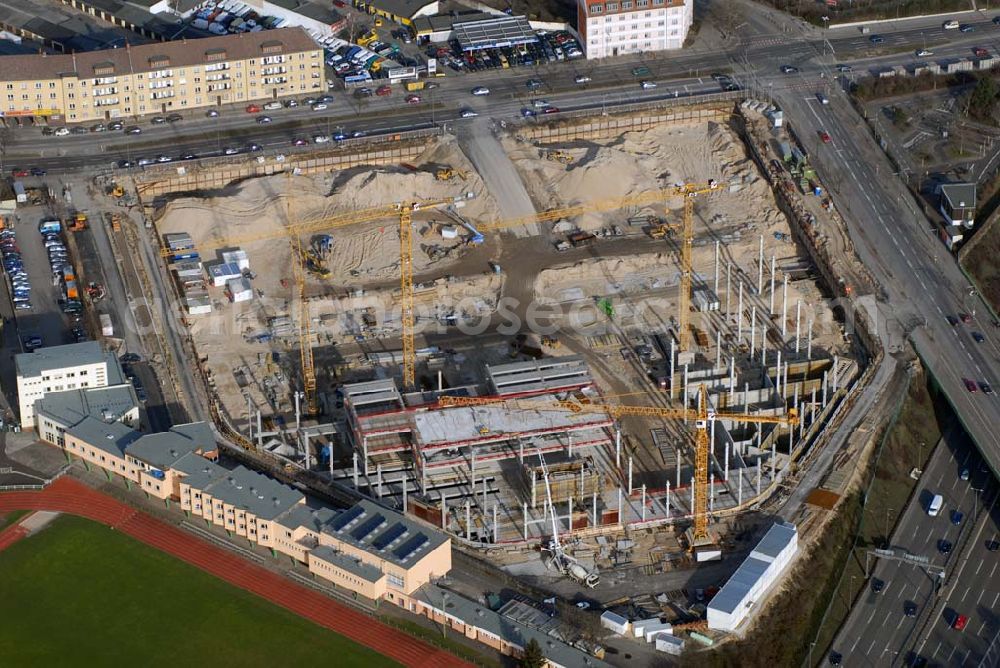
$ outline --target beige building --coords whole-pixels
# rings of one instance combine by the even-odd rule
[[[0,115],[49,118],[69,122],[101,121],[183,111],[233,103],[260,101],[325,90],[323,51],[302,28],[282,28],[277,30],[151,44],[68,55],[17,55],[0,57]]]
[[[21,423],[26,429],[35,427],[34,410],[35,402],[50,393],[81,389],[122,385],[126,382],[119,363],[113,353],[103,351],[96,341],[41,348],[33,352],[15,355],[16,381]]]

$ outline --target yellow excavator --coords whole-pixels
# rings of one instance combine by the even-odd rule
[[[567,165],[574,163],[574,158],[567,153],[557,150],[554,150],[547,152],[546,157],[548,160],[561,163]]]
[[[435,178],[440,181],[447,181],[457,177],[464,181],[467,179],[467,174],[462,170],[449,166],[437,169],[435,173]]]

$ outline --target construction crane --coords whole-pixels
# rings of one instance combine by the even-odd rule
[[[609,403],[591,403],[569,400],[519,399],[510,400],[503,397],[463,397],[441,396],[438,400],[440,406],[473,406],[503,403],[520,410],[561,410],[573,412],[604,413],[616,419],[625,416],[693,420],[695,425],[695,480],[693,516],[693,527],[689,541],[693,547],[710,542],[708,530],[708,492],[709,426],[713,420],[723,420],[759,424],[774,424],[792,427],[798,424],[797,410],[792,408],[784,415],[754,415],[739,413],[722,413],[709,409],[706,385],[701,385],[697,408],[667,408]]]
[[[689,315],[691,296],[691,289],[693,270],[692,251],[694,232],[693,225],[694,197],[717,190],[719,185],[716,181],[711,180],[704,184],[682,184],[675,187],[674,197],[683,197],[683,208],[681,250],[681,283],[678,301],[679,319],[678,348],[681,353],[687,351],[690,337],[689,328]]]
[[[300,356],[301,371],[303,384],[303,394],[305,401],[305,414],[314,416],[318,411],[316,392],[317,384],[312,347],[312,337],[305,297],[305,280],[301,264],[293,260],[293,269],[297,290],[297,299],[300,307],[299,322]],[[293,235],[291,239],[294,257],[305,257],[299,237]]]
[[[552,536],[545,549],[552,554],[552,564],[556,566],[559,571],[577,580],[590,588],[595,588],[599,583],[599,575],[595,572],[588,570],[574,558],[566,554],[559,540],[559,532],[549,479],[549,474],[541,448],[537,452],[542,470],[547,502],[547,509],[551,519]]]

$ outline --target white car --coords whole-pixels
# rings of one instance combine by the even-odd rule
[[[317,144],[327,143],[330,141],[330,137],[323,135],[315,135],[313,138],[313,142]]]
[[[55,136],[66,136],[70,134],[70,130],[68,128],[64,127],[59,128],[54,131]]]
[[[317,103],[313,105],[312,106],[312,110],[315,111],[319,111],[326,110],[328,107],[326,103]]]
[[[490,88],[483,86],[478,86],[471,90],[472,95],[479,96],[485,96],[490,94]]]
[[[263,107],[264,110],[277,110],[282,108],[282,103],[278,101],[267,102]]]
[[[916,56],[919,57],[924,57],[931,56],[933,55],[933,51],[926,49],[921,49],[916,52]]]
[[[532,103],[535,108],[543,109],[552,105],[546,100],[542,99],[537,99],[532,101]]]
[[[240,153],[240,149],[235,147],[228,147],[224,149],[224,154],[227,155],[235,155],[239,153]]]
[[[650,81],[641,81],[640,85],[642,89],[653,89],[657,87],[657,83]]]
[[[587,83],[592,81],[591,77],[586,75],[577,75],[575,78],[575,83],[580,84]]]
[[[462,109],[460,113],[461,118],[470,118],[477,117],[479,114],[475,111],[471,109]]]

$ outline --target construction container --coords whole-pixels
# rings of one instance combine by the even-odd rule
[[[230,279],[241,278],[242,272],[237,264],[225,263],[208,266],[208,273],[215,287],[224,287]]]
[[[210,298],[206,295],[202,295],[198,296],[184,296],[185,307],[190,315],[195,315],[207,314],[212,312],[212,306]]]
[[[678,656],[682,654],[685,644],[684,640],[667,633],[661,633],[655,637],[655,646],[656,650],[673,655]]]
[[[231,302],[235,303],[249,301],[253,298],[253,290],[248,279],[242,278],[230,279],[226,285],[226,290]]]
[[[172,251],[179,251],[194,248],[194,243],[191,237],[188,233],[171,233],[165,235],[165,240],[169,249]]]
[[[222,251],[221,256],[224,264],[234,264],[241,270],[248,270],[250,266],[249,260],[246,251],[238,249],[227,251]]]
[[[672,626],[670,623],[662,622],[658,622],[643,627],[643,631],[646,642],[652,642],[658,635],[665,634],[672,634]]]
[[[633,622],[632,627],[635,638],[644,638],[646,628],[656,624],[658,625],[662,623],[659,617],[655,617]]]
[[[630,627],[630,622],[624,617],[610,611],[605,611],[601,616],[601,626],[619,635],[626,635]]]
[[[188,279],[192,278],[200,280],[203,276],[203,269],[200,262],[183,262],[175,265],[173,269],[174,271],[180,279]]]
[[[450,225],[444,225],[446,226],[441,226],[440,231],[442,238],[447,239],[456,239],[458,236],[458,230],[456,226]]]
[[[112,320],[109,314],[105,313],[100,315],[101,332],[104,337],[114,337],[114,332]]]

